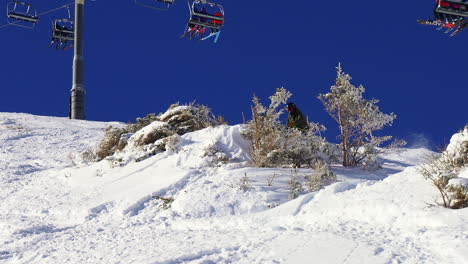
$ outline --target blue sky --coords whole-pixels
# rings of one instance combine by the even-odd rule
[[[194,41],[179,38],[185,27],[188,16],[187,1],[177,0],[169,12],[161,12],[134,6],[130,0],[86,2],[85,41],[85,87],[87,91],[87,119],[102,121],[132,121],[137,117],[164,111],[171,103],[196,101],[212,108],[216,114],[223,115],[231,124],[242,123],[242,113],[249,118],[252,95],[257,94],[265,104],[277,87],[285,87],[293,93],[292,99],[311,120],[325,124],[330,129],[326,135],[329,140],[336,141],[337,131],[336,126],[324,110],[317,96],[328,91],[336,76],[335,67],[340,61],[344,70],[352,76],[354,85],[363,84],[366,88],[365,97],[381,99],[379,105],[382,111],[395,113],[398,117],[392,127],[385,129],[384,133],[407,139],[411,144],[425,137],[431,147],[448,143],[449,138],[468,122],[467,109],[468,91],[466,82],[468,30],[452,38],[432,27],[417,25],[416,20],[432,17],[433,0],[404,1],[404,6],[386,1],[305,1],[239,1],[219,0],[226,12],[226,23],[218,43]],[[61,10],[40,18],[38,26],[33,30],[11,27],[1,28],[0,70],[3,90],[0,99],[0,112],[19,112],[55,116],[67,116],[69,91],[71,87],[72,51],[57,51],[47,47],[50,40],[51,18],[66,16],[66,10]],[[41,1],[31,0],[41,12],[69,2],[60,0]],[[5,14],[5,1],[1,1],[0,14]],[[7,22],[4,16],[0,24]]]

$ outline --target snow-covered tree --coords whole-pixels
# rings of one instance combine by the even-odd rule
[[[362,97],[365,89],[361,84],[358,88],[351,83],[351,76],[343,72],[340,64],[337,68],[337,77],[334,84],[331,88],[329,93],[318,95],[320,100],[329,114],[338,124],[340,131],[343,166],[356,166],[364,162],[369,159],[372,160],[379,151],[377,149],[381,144],[391,139],[391,136],[375,136],[374,132],[380,130],[385,126],[391,125],[396,116],[394,113],[388,114],[382,113],[377,105],[379,101],[375,99],[368,100]]]

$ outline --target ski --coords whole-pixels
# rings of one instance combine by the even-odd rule
[[[452,37],[458,34],[459,32],[467,27],[467,22],[465,20],[461,20],[461,21],[456,22],[454,26],[456,26],[453,28],[457,27],[456,28],[450,35],[450,37]]]
[[[444,22],[439,20],[417,20],[417,23],[420,24],[425,25],[442,26],[442,27],[446,25],[447,23]]]

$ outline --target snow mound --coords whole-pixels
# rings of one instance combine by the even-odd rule
[[[463,158],[462,155],[466,155],[468,154],[462,152],[468,151],[468,128],[465,128],[462,132],[454,134],[451,138],[449,145],[447,147],[446,152],[451,155],[452,155],[456,158]]]
[[[181,135],[209,127],[214,127],[224,123],[220,117],[216,118],[208,107],[192,103],[187,105],[172,104],[166,112],[158,115],[150,114],[143,118],[138,118],[136,123],[128,125],[125,129],[110,131],[103,140],[104,144],[101,144],[103,155],[97,155],[104,159],[103,156],[111,154],[110,156],[104,157],[108,160],[112,160],[116,166],[124,166],[129,163],[134,161],[138,162],[162,152],[169,150],[174,151],[177,147]]]
[[[141,129],[132,135],[128,140],[128,144],[125,148],[125,150],[131,149],[130,150],[136,149],[140,146],[139,142],[145,141],[145,139],[149,137],[151,133],[152,133],[156,130],[158,130],[162,127],[166,126],[168,124],[167,123],[160,121],[154,121],[149,125]]]
[[[457,186],[463,186],[467,188],[468,188],[468,178],[458,177],[457,178],[451,179],[448,184],[448,185]]]
[[[448,146],[447,145],[446,153],[448,156],[453,157],[454,163],[455,161],[456,166],[460,166],[464,167],[459,170],[458,177],[454,178],[449,181],[449,185],[456,186],[464,186],[468,188],[468,125],[464,130],[460,132],[453,135]]]
[[[187,105],[180,105],[182,106],[178,106],[171,108],[159,117],[160,119],[161,120],[165,122],[169,122],[171,118],[175,118],[179,115],[186,111],[188,111],[192,110],[192,107]]]
[[[123,167],[113,167],[114,163],[104,160],[88,167],[76,169],[66,169],[62,174],[71,175],[68,179],[70,184],[76,188],[91,188],[93,192],[86,202],[80,200],[80,206],[83,213],[80,217],[87,217],[103,210],[117,209],[120,213],[133,215],[137,214],[147,206],[155,195],[161,196],[176,195],[191,182],[196,182],[213,168],[226,164],[232,165],[249,163],[248,144],[241,135],[243,125],[235,126],[220,126],[192,132],[181,136],[176,148],[172,151],[162,152],[140,162],[130,163]],[[154,122],[149,126],[154,127],[161,126],[160,122]],[[136,136],[144,135],[147,130],[143,129]]]

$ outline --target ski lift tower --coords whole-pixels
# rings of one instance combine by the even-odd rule
[[[84,7],[84,0],[75,0],[75,25],[74,29],[75,31],[74,48],[73,71],[73,83],[71,91],[70,104],[70,119],[85,119],[85,99],[84,76],[84,68],[83,45],[83,29]]]

